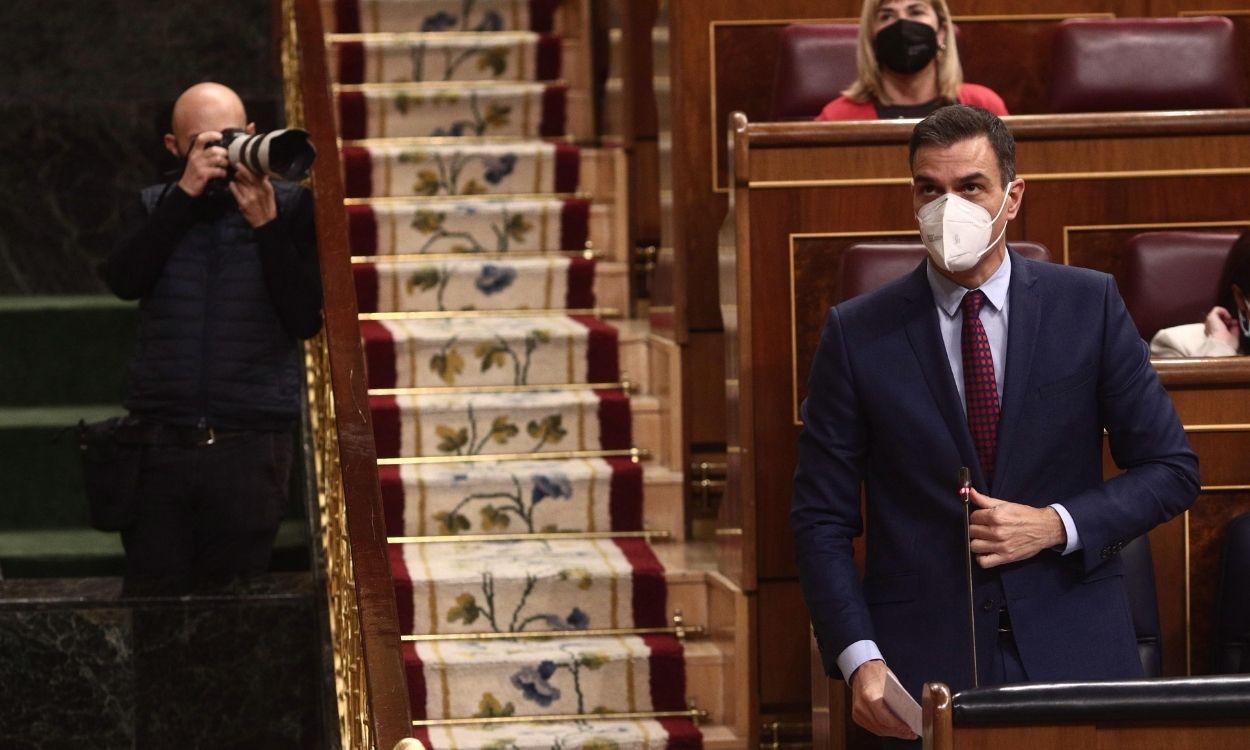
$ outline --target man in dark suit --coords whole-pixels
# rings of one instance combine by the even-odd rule
[[[941,680],[958,690],[973,685],[964,520],[957,479],[960,467],[970,467],[974,487],[971,541],[979,684],[1141,677],[1141,669],[1117,552],[1124,544],[1191,507],[1198,492],[1198,462],[1111,277],[1089,270],[1028,261],[1007,249],[1004,230],[1020,209],[1025,183],[1015,175],[1015,141],[999,118],[983,110],[959,105],[940,109],[916,126],[910,143],[914,205],[929,258],[910,275],[831,309],[810,374],[791,515],[802,585],[827,673],[846,677],[853,690],[853,718],[873,733],[910,740],[915,736],[885,707],[881,694],[889,671],[915,696],[925,681]],[[867,533],[866,574],[862,583],[853,562],[852,539],[861,533],[861,482],[866,489]],[[1121,475],[1102,481],[1104,428]]]

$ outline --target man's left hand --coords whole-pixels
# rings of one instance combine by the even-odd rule
[[[972,489],[971,502],[978,508],[970,516],[971,549],[982,569],[1028,559],[1045,549],[1061,546],[1066,543],[1066,532],[1059,514],[1052,508],[1037,508],[986,496]]]
[[[246,221],[254,228],[258,228],[277,218],[275,191],[267,176],[263,175],[259,176],[249,170],[242,163],[235,166],[235,177],[228,185]]]

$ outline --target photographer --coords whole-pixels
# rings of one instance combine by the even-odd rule
[[[255,131],[236,92],[217,83],[202,83],[188,89],[176,101],[164,146],[185,165],[177,182],[148,186],[128,213],[126,232],[105,265],[106,284],[122,299],[141,299],[138,343],[129,370],[125,404],[132,418],[125,429],[143,445],[137,483],[121,528],[126,555],[126,590],[130,593],[180,593],[267,570],[272,546],[286,500],[293,457],[292,430],[298,417],[302,383],[299,340],[314,336],[321,326],[321,295],[311,192],[297,184],[271,180],[239,164],[231,166],[225,149],[217,145],[228,128]]]

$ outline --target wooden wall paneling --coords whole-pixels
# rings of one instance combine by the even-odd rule
[[[689,317],[692,327],[714,327],[715,282],[711,266],[712,241],[725,205],[717,195],[727,190],[724,129],[729,113],[742,110],[754,121],[767,119],[778,32],[791,22],[853,22],[858,16],[859,2],[753,2],[749,0],[675,0],[672,24],[674,49],[673,90],[678,93],[674,103],[674,159],[675,215],[684,217],[678,233],[677,287],[686,291],[688,312],[678,312],[679,325]],[[1002,93],[1011,111],[1019,113],[1046,112],[1050,42],[1056,24],[1065,18],[1096,15],[1125,17],[1190,13],[1225,13],[1250,33],[1250,0],[1187,2],[1181,0],[1153,3],[1149,0],[1063,0],[1022,7],[1018,0],[969,0],[955,4],[956,23],[960,26],[961,56],[969,80],[991,86]],[[713,169],[714,190],[706,189],[709,169]],[[1238,45],[1250,57],[1250,35],[1245,36],[1247,43]]]
[[[809,642],[804,635],[808,629],[808,619],[799,584],[796,580],[760,581],[757,595],[759,610],[765,614],[757,622],[759,647],[758,662],[760,711],[762,715],[783,716],[789,714],[800,714],[807,719],[811,698]],[[802,633],[796,636],[800,629],[794,627],[793,622],[802,625]]]
[[[1250,440],[1250,360],[1241,357],[1215,360],[1161,361],[1155,364],[1169,390],[1200,462],[1203,493],[1181,525],[1182,534],[1171,533],[1171,557],[1176,558],[1179,545],[1181,565],[1173,565],[1171,571],[1160,571],[1160,555],[1156,554],[1156,577],[1176,578],[1176,567],[1183,570],[1184,641],[1173,637],[1165,641],[1164,659],[1171,670],[1183,665],[1188,673],[1203,674],[1209,670],[1215,610],[1215,590],[1225,528],[1231,519],[1250,510],[1250,468],[1245,459]],[[1166,600],[1175,608],[1176,591],[1166,591],[1159,583],[1161,611]]]
[[[672,161],[674,205],[674,246],[676,253],[676,323],[678,330],[720,330],[714,242],[726,213],[726,198],[712,189],[712,138],[719,140],[725,131],[726,120],[714,120],[710,104],[712,87],[711,29],[713,23],[772,18],[824,18],[840,5],[859,7],[848,0],[775,0],[765,3],[758,0],[671,0],[670,22],[673,123]]]
[[[649,246],[658,249],[661,243],[660,169],[658,114],[654,83],[654,69],[652,49],[652,34],[659,11],[658,0],[633,0],[620,5],[621,39],[619,48],[622,89],[621,99],[622,145],[626,153],[629,169],[629,240],[627,246],[631,255],[638,248]],[[654,274],[646,282],[649,288],[655,286]],[[671,289],[661,296],[671,298]]]
[[[1218,492],[1204,491],[1192,510],[1188,513],[1187,536],[1187,560],[1189,587],[1189,640],[1190,672],[1194,674],[1209,674],[1211,651],[1214,641],[1216,597],[1225,530],[1229,522],[1237,516],[1250,511],[1250,481],[1239,483],[1243,490],[1235,492]],[[1233,460],[1244,466],[1244,454],[1240,454]],[[1204,457],[1210,460],[1215,453],[1207,452]]]
[[[723,451],[726,438],[726,382],[722,376],[726,356],[724,337],[718,332],[692,331],[689,335],[687,347],[687,394],[700,394],[704,403],[709,404],[712,408],[700,408],[692,411],[688,427],[688,438],[692,453],[718,453]]]

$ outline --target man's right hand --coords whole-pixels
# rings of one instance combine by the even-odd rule
[[[853,672],[850,686],[853,694],[852,717],[857,724],[873,734],[907,740],[913,740],[917,737],[904,722],[893,714],[887,706],[884,699],[886,676],[890,671],[883,660],[870,660],[863,664]]]
[[[207,131],[198,134],[193,141],[188,152],[185,169],[178,185],[189,197],[197,197],[203,194],[207,184],[212,178],[227,178],[228,154],[226,149],[216,146],[210,147],[206,144],[218,142],[222,139],[222,133],[215,131]]]

